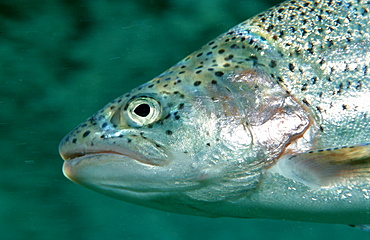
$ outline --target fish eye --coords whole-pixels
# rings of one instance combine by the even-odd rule
[[[159,102],[152,98],[148,97],[138,97],[130,102],[128,105],[127,110],[127,120],[128,124],[133,126],[138,127],[145,125],[150,124],[157,120],[158,118],[161,114],[161,107],[159,103]]]
[[[147,117],[150,113],[151,110],[149,105],[145,103],[141,104],[135,107],[135,109],[133,110],[135,114],[141,117]]]

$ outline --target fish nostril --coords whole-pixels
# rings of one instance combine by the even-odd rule
[[[114,126],[118,126],[120,124],[121,118],[121,109],[119,108],[120,109],[116,109],[116,111],[112,116],[110,120],[110,123],[114,125]]]

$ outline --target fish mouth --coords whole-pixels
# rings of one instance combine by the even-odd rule
[[[114,171],[121,169],[123,172],[127,165],[132,165],[137,166],[137,164],[142,165],[149,165],[141,161],[136,158],[133,158],[119,152],[113,151],[97,151],[75,152],[63,153],[61,155],[64,160],[62,171],[65,176],[72,181],[78,184],[88,187],[96,188],[96,186],[103,185],[99,182],[104,182],[106,178],[111,178],[110,173]]]
[[[68,161],[85,158],[96,155],[113,154],[125,156],[129,157],[128,156],[119,152],[113,151],[109,151],[103,150],[105,151],[94,151],[78,152],[74,152],[60,153],[61,156],[63,160]]]
[[[83,161],[85,159],[89,159],[98,157],[101,158],[106,157],[104,158],[109,158],[122,159],[122,161],[127,160],[133,160],[143,164],[155,166],[165,166],[168,162],[163,159],[154,159],[148,158],[140,154],[128,151],[124,153],[119,151],[111,150],[91,150],[87,149],[83,150],[76,149],[71,151],[63,152],[60,151],[60,155],[64,161],[68,162],[72,161],[77,162]]]

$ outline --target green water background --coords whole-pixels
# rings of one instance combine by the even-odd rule
[[[0,239],[53,239],[84,240],[95,239],[156,239],[170,240],[203,239],[282,239],[286,240],[369,239],[369,234],[344,226],[336,225],[253,219],[212,219],[167,213],[126,203],[100,195],[68,181],[61,173],[62,160],[58,154],[58,145],[63,136],[111,100],[136,86],[149,80],[159,74],[184,57],[236,24],[276,4],[277,0],[158,0],[74,0],[12,0],[0,0],[0,193]]]

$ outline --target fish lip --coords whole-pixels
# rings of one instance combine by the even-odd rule
[[[143,164],[155,166],[162,166],[166,164],[158,164],[154,163],[148,159],[143,156],[141,156],[138,154],[125,154],[117,151],[111,150],[89,150],[79,151],[77,148],[76,151],[72,151],[61,153],[60,154],[60,155],[65,162],[74,161],[81,161],[84,159],[88,159],[95,156],[102,155],[108,155],[106,156],[113,155],[120,156],[125,160],[130,159],[139,162]]]
[[[74,152],[60,153],[61,156],[64,161],[70,161],[78,159],[80,159],[95,155],[110,154],[120,155],[125,156],[131,158],[131,157],[116,151],[106,150],[101,150],[103,151],[96,150],[98,151],[94,151]]]

